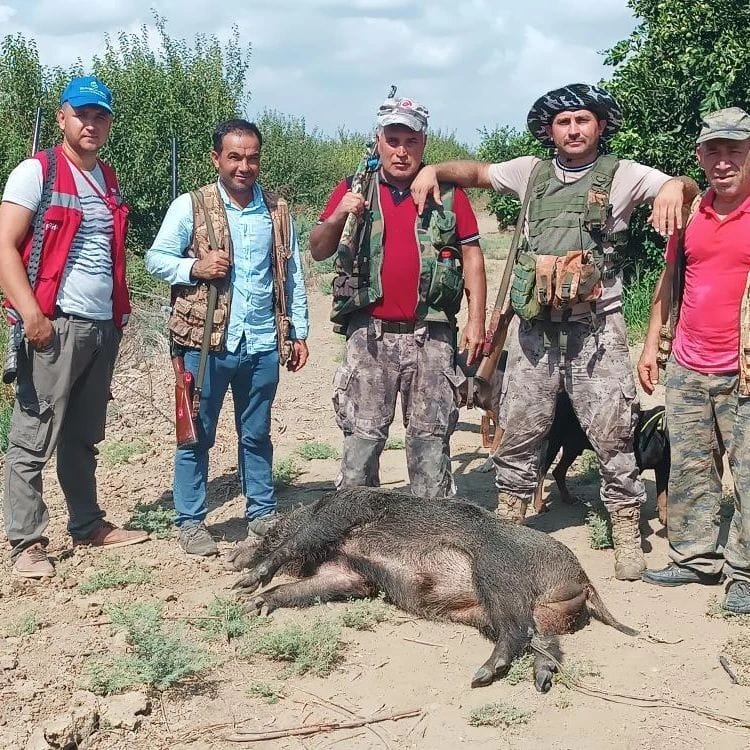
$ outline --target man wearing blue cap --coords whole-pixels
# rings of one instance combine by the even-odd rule
[[[105,520],[96,496],[96,444],[103,439],[112,374],[122,332],[130,310],[125,274],[125,243],[128,210],[122,200],[115,172],[96,157],[106,141],[112,124],[112,92],[94,76],[76,77],[65,87],[56,119],[63,136],[62,143],[20,163],[9,176],[0,206],[0,280],[10,323],[21,321],[25,337],[18,351],[16,400],[8,440],[5,468],[4,516],[6,532],[12,548],[13,572],[23,577],[40,578],[55,574],[46,552],[49,514],[42,498],[42,469],[57,448],[57,474],[69,511],[68,529],[75,544],[114,547],[146,540],[146,533],[121,530]]]

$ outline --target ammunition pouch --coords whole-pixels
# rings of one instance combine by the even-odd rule
[[[537,280],[536,267],[537,256],[529,253],[520,252],[514,266],[510,292],[511,304],[516,314],[523,320],[531,321],[541,314],[542,308],[536,292],[536,284]]]
[[[441,310],[449,316],[455,316],[459,310],[464,288],[463,274],[460,268],[456,268],[432,258],[423,258],[422,263],[423,267],[420,279],[420,298],[430,308]],[[451,248],[456,258],[460,257],[458,252],[455,248]],[[453,261],[458,265],[458,260]]]
[[[552,308],[556,310],[566,310],[577,304],[585,302],[593,302],[601,296],[603,272],[600,264],[596,262],[592,251],[572,250],[563,255],[520,253],[514,269],[511,290],[511,302],[516,313],[524,320],[531,320],[540,316],[544,308]]]

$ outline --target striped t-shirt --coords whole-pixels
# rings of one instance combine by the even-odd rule
[[[81,225],[76,235],[67,260],[56,304],[65,312],[94,320],[107,320],[112,318],[112,270],[111,247],[113,231],[113,216],[101,197],[106,192],[104,176],[99,165],[85,175],[75,166],[69,162],[80,200],[83,215]],[[39,206],[41,199],[43,177],[41,163],[35,159],[25,159],[9,175],[3,195],[3,200],[23,206],[35,212]],[[90,181],[98,188],[99,194]]]

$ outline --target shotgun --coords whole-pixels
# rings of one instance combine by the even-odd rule
[[[188,447],[197,444],[198,440],[196,425],[193,413],[193,405],[195,386],[194,378],[191,372],[185,370],[183,354],[171,345],[171,359],[175,377],[175,415],[176,443],[178,448]],[[178,196],[178,152],[176,136],[171,138],[171,197],[173,202]]]
[[[6,353],[3,366],[2,379],[4,384],[10,384],[16,381],[18,353],[24,338],[23,324],[18,315],[13,310],[11,316],[14,322],[9,331]],[[42,121],[42,107],[37,107],[32,137],[30,153],[31,158],[39,151]],[[36,281],[34,269],[38,270],[39,258],[41,254],[41,235],[34,244],[38,246],[38,256],[34,264],[30,263],[28,273],[30,273],[29,282],[33,291]],[[46,210],[45,201],[42,200],[37,211],[39,219],[35,217],[33,229],[34,233],[43,231],[43,216]],[[49,189],[43,190],[43,194],[49,193]]]

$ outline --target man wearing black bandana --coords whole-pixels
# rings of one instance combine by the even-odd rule
[[[435,197],[437,181],[449,181],[465,187],[482,187],[528,199],[523,238],[511,288],[511,303],[521,322],[511,338],[498,420],[505,431],[495,456],[498,515],[521,524],[538,482],[539,448],[552,422],[558,392],[564,388],[597,455],[601,477],[601,498],[612,519],[616,579],[637,580],[645,566],[640,544],[640,506],[647,497],[634,459],[633,440],[638,407],[622,309],[622,279],[618,268],[619,250],[627,243],[627,229],[633,210],[642,203],[654,203],[652,223],[661,234],[670,234],[682,225],[682,206],[697,194],[697,185],[688,178],[675,178],[640,164],[603,154],[602,144],[619,129],[623,117],[616,98],[596,85],[573,84],[546,93],[535,102],[526,119],[531,134],[555,151],[551,161],[526,156],[495,165],[463,160],[425,167],[411,187],[419,211],[429,196]]]

